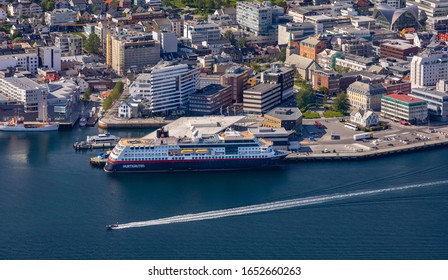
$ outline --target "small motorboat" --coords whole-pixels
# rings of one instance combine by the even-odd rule
[[[79,126],[81,127],[85,127],[87,123],[87,119],[83,117],[83,119],[82,117],[79,121]]]
[[[118,223],[114,224],[111,224],[106,226],[107,230],[111,230],[119,228],[118,227]]]

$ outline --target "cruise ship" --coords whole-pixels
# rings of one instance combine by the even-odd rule
[[[112,151],[104,168],[105,172],[147,172],[180,171],[197,171],[232,170],[262,168],[278,164],[288,153],[272,149],[272,142],[257,138],[249,132],[238,132],[231,129],[217,134],[205,134],[197,138],[180,137],[169,137],[167,132],[157,132],[159,137],[152,139],[145,138],[135,139],[121,139]]]

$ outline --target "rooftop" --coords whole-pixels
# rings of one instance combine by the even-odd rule
[[[195,93],[191,94],[194,95],[211,95],[215,94],[224,89],[227,88],[219,84],[210,84],[206,86],[199,90]]]
[[[277,107],[270,111],[265,114],[265,115],[277,118],[278,119],[284,120],[286,121],[291,120],[295,120],[294,121],[298,119],[302,116],[302,114],[299,108],[295,107]]]
[[[280,84],[273,84],[265,83],[261,83],[253,87],[246,90],[244,91],[251,92],[260,92],[262,93],[267,92],[275,88],[280,86]]]
[[[415,103],[424,102],[424,101],[418,98],[407,95],[405,94],[394,93],[384,96],[387,97],[397,100],[407,103]]]
[[[24,77],[19,77],[21,78],[15,77],[7,77],[9,78],[4,78],[5,81],[15,86],[25,90],[31,90],[39,88],[41,88],[41,86],[32,80],[28,78]]]

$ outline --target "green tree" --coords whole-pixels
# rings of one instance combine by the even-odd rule
[[[44,11],[52,11],[55,7],[55,2],[51,0],[43,0],[41,3],[41,5]]]
[[[334,110],[343,114],[347,114],[350,107],[350,105],[348,97],[346,93],[342,92],[338,94],[333,103],[333,106]]]
[[[235,37],[232,31],[231,30],[227,30],[224,34],[223,37],[229,41],[232,45],[235,45],[236,41]]]
[[[313,104],[315,104],[316,99],[315,98],[314,91],[313,91],[311,86],[309,85],[308,85],[303,88],[302,88],[295,94],[296,102],[297,106],[302,109],[306,109],[309,106]]]
[[[329,93],[328,88],[324,87],[319,87],[318,91],[322,93],[323,95],[323,103],[325,104],[327,102],[328,96]]]
[[[12,35],[10,37],[11,40],[13,40],[20,37],[21,38],[23,36],[21,32],[19,31],[14,31]]]
[[[83,100],[88,101],[90,101],[91,93],[91,91],[89,87],[88,87],[84,93],[83,96]]]
[[[96,34],[92,33],[93,34],[90,34],[88,38],[85,42],[84,47],[86,51],[92,54],[98,54],[101,43],[99,38]]]
[[[243,48],[247,47],[247,39],[245,37],[241,37],[238,41],[238,46],[239,48]]]
[[[278,53],[276,58],[278,58],[276,59],[282,62],[285,62],[286,58],[286,48],[281,48],[279,53]]]
[[[12,42],[13,43],[19,43],[23,42],[23,41],[22,37],[17,37],[13,39]]]

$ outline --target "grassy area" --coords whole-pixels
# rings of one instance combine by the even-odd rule
[[[339,117],[343,117],[344,115],[342,113],[335,111],[327,111],[323,113],[324,117],[327,118]]]
[[[72,34],[77,35],[82,37],[84,43],[85,40],[86,42],[87,37],[86,36],[83,32],[73,32],[69,33]]]
[[[303,118],[306,119],[315,119],[320,118],[320,117],[319,113],[310,111],[306,111],[302,113]]]

